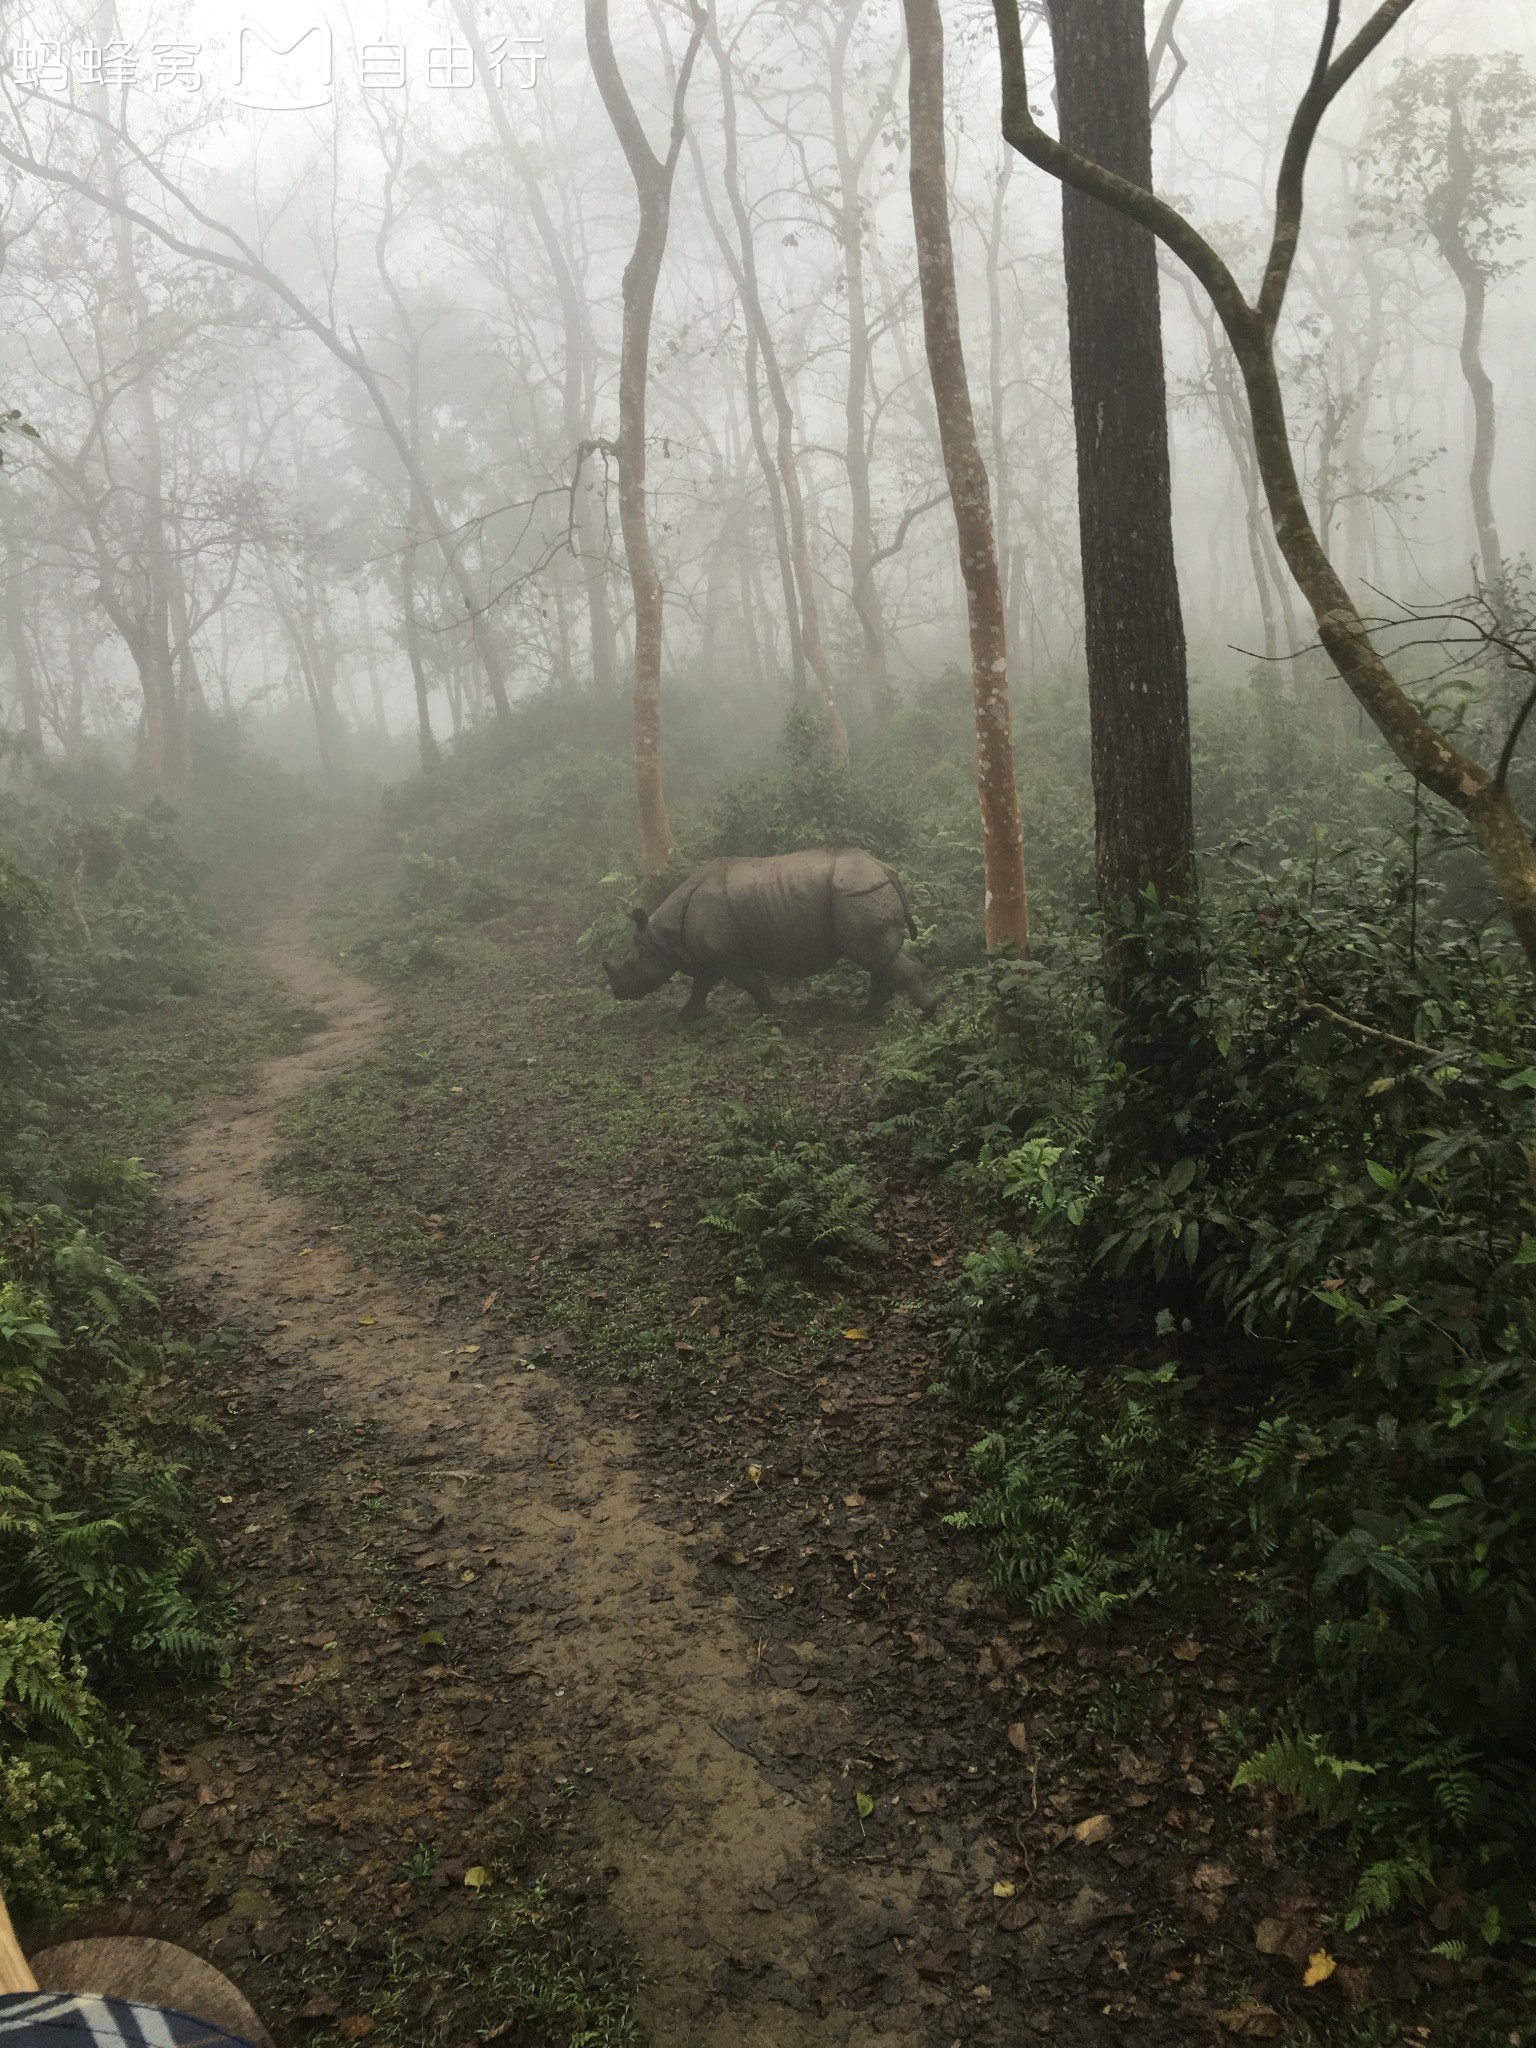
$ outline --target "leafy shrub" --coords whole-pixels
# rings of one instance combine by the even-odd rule
[[[1536,1209],[1531,1166],[1536,1030],[1526,974],[1502,935],[1459,923],[1440,884],[1412,878],[1401,838],[1361,833],[1349,846],[1238,852],[1208,882],[1202,922],[1153,916],[1140,994],[1162,1026],[1153,1038],[1122,1022],[1050,1092],[1029,1061],[972,1037],[934,1055],[929,1133],[956,1142],[952,1079],[973,1071],[980,1143],[968,1180],[1009,1225],[969,1260],[955,1298],[952,1381],[999,1418],[977,1454],[987,1490],[971,1513],[992,1535],[997,1576],[1028,1600],[1070,1605],[1085,1616],[1166,1583],[1145,1561],[1198,1519],[1197,1499],[1137,1491],[1135,1460],[1173,1421],[1109,1378],[1085,1403],[1038,1365],[1039,1342],[1132,1341],[1223,1413],[1235,1452],[1206,1466],[1199,1487],[1255,1577],[1256,1618],[1296,1681],[1292,1737],[1349,1782],[1349,1822],[1364,1865],[1358,1911],[1411,1897],[1427,1870],[1450,1864],[1468,1873],[1474,1914],[1506,1930],[1528,1917],[1536,1816],[1536,1297]],[[1331,1813],[1318,1777],[1282,1787]],[[908,1075],[906,1115],[923,1123],[922,1082]],[[1031,1090],[1012,1114],[1000,1068]],[[1132,1464],[1125,1484],[1108,1479],[1111,1457]]]
[[[213,918],[202,894],[198,865],[187,850],[180,822],[168,804],[156,798],[140,812],[119,808],[91,816],[66,818],[55,831],[56,857],[72,893],[73,917],[54,921],[60,997],[77,1016],[88,1019],[153,1009],[169,997],[195,994],[205,985]]]
[[[1081,1620],[1104,1621],[1114,1609],[1149,1593],[1174,1606],[1189,1599],[1205,1578],[1196,1541],[1218,1534],[1232,1513],[1231,1465],[1209,1430],[1197,1431],[1182,1408],[1187,1385],[1172,1365],[1152,1371],[1121,1370],[1111,1391],[1091,1389],[1084,1374],[1041,1353],[1014,1369],[1004,1423],[975,1446],[970,1460],[985,1489],[972,1507],[950,1518],[955,1526],[985,1532],[993,1541],[999,1585],[1040,1617],[1067,1611]]]
[[[0,1600],[13,1613],[34,1613],[59,1622],[72,1649],[88,1658],[97,1681],[118,1682],[145,1671],[204,1672],[218,1664],[216,1582],[205,1550],[190,1534],[183,1467],[157,1451],[144,1424],[147,1411],[166,1399],[166,1366],[176,1348],[148,1333],[154,1298],[71,1217],[49,1206],[32,1210],[0,1195],[0,1579]]]
[[[727,1137],[711,1151],[721,1171],[720,1193],[700,1221],[731,1239],[744,1265],[736,1285],[744,1291],[757,1291],[776,1278],[851,1274],[853,1257],[882,1249],[882,1241],[869,1222],[876,1202],[866,1176],[812,1119],[795,1109],[733,1106],[727,1112]]]
[[[0,1887],[14,1913],[25,1916],[51,1914],[97,1896],[130,1846],[148,1787],[147,1774],[126,1738],[90,1690],[82,1661],[63,1650],[61,1623],[23,1616],[0,1619]]]

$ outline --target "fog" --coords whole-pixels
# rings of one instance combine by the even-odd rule
[[[129,474],[148,462],[185,578],[184,683],[291,764],[389,773],[413,759],[413,638],[433,734],[447,740],[484,715],[486,643],[513,699],[555,684],[617,689],[631,646],[612,462],[597,448],[616,434],[622,273],[635,237],[635,190],[591,75],[577,6],[481,12],[482,65],[452,11],[265,8],[254,31],[217,5],[85,11],[5,10],[4,393],[42,438],[6,445],[9,655],[0,704],[56,751],[91,733],[130,750],[144,711],[129,639],[148,538]],[[850,9],[787,3],[719,11],[738,136],[736,181],[786,392],[827,653],[850,719],[872,715],[871,649],[853,594],[862,573],[896,693],[965,651],[965,609],[924,362],[906,167],[901,9],[881,0]],[[1363,603],[1447,599],[1472,585],[1471,410],[1457,355],[1464,305],[1454,277],[1427,239],[1370,212],[1372,136],[1397,65],[1455,53],[1536,50],[1527,9],[1422,0],[1330,111],[1309,171],[1305,233],[1279,343],[1297,461],[1335,562]],[[665,672],[770,719],[804,679],[775,546],[777,483],[754,444],[738,226],[727,187],[720,59],[706,41],[691,80],[650,348],[646,482],[665,608]],[[950,9],[947,96],[952,205],[966,357],[999,534],[1015,695],[1081,662],[1074,467],[1057,187],[1002,144],[995,31],[985,8]],[[1157,180],[1251,279],[1266,239],[1278,151],[1311,59],[1316,10],[1187,0],[1174,25],[1182,67],[1154,122]],[[1160,257],[1181,594],[1196,680],[1243,673],[1250,655],[1288,651],[1278,606],[1266,641],[1234,441],[1247,427],[1213,388],[1214,326],[1200,292],[1165,251]],[[1492,493],[1508,557],[1531,550],[1536,426],[1521,363],[1533,312],[1529,182],[1504,205],[1482,348],[1499,416]],[[612,14],[619,63],[653,145],[663,149],[685,12],[626,0]],[[125,253],[95,192],[107,177],[172,243],[140,227]],[[429,516],[369,393],[370,378],[418,450]],[[1035,103],[1049,107],[1049,40],[1037,20],[1029,38]],[[93,123],[108,111],[127,137],[109,174]],[[861,304],[850,316],[847,229],[854,220]],[[755,346],[756,407],[773,442],[772,403]],[[120,88],[87,83],[91,44]],[[23,718],[18,640],[38,706]],[[1286,589],[1298,639],[1309,638],[1304,605]],[[851,338],[861,357],[850,431]]]

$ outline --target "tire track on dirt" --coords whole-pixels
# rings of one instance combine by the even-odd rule
[[[466,1671],[483,1684],[519,1692],[525,1758],[586,1777],[592,1864],[611,1873],[608,1901],[642,1961],[641,2012],[659,2048],[782,2048],[924,2035],[936,1993],[903,1966],[902,2015],[813,2010],[801,1984],[813,1967],[822,1932],[887,1922],[912,1904],[913,1877],[886,1868],[867,1877],[823,1862],[817,1845],[845,1791],[829,1764],[854,1736],[847,1709],[791,1694],[773,1706],[771,1731],[757,1735],[766,1695],[753,1682],[761,1649],[734,1599],[699,1588],[692,1540],[647,1515],[647,1478],[628,1434],[590,1419],[571,1389],[542,1367],[487,1381],[465,1346],[485,1333],[439,1323],[428,1305],[358,1264],[316,1227],[297,1200],[271,1193],[264,1180],[286,1106],[374,1051],[391,1023],[388,999],[326,958],[310,934],[311,897],[275,920],[259,951],[269,970],[326,1022],[304,1049],[266,1062],[245,1097],[213,1107],[186,1133],[166,1189],[176,1222],[175,1269],[216,1317],[261,1339],[276,1374],[307,1366],[343,1414],[382,1426],[381,1456],[434,1474],[441,1512],[461,1512],[471,1496],[476,1530],[501,1570],[476,1592],[505,1600],[505,1651],[498,1669]],[[824,1760],[810,1786],[775,1771],[769,1751]],[[553,1588],[561,1619],[540,1610],[539,1595]]]

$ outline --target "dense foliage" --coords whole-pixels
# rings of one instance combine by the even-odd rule
[[[1094,1620],[1138,1597],[1186,1606],[1238,1585],[1292,1686],[1291,1722],[1242,1771],[1351,1824],[1363,1860],[1356,1913],[1421,1896],[1460,1870],[1489,1937],[1528,1917],[1536,1801],[1536,1560],[1533,1126],[1536,1032],[1524,973],[1500,929],[1452,917],[1444,879],[1402,834],[1379,828],[1296,847],[1264,833],[1207,868],[1201,918],[1154,913],[1143,975],[1169,1026],[1152,1050],[1119,1019],[1064,1035],[1060,989],[1077,982],[1076,1017],[1094,1023],[1094,992],[1070,966],[993,981],[1016,1029],[993,1040],[958,1018],[893,1064],[894,1120],[931,1160],[941,1151],[1006,1225],[970,1258],[955,1304],[953,1383],[996,1418],[974,1454],[981,1495],[961,1519],[990,1535],[999,1581],[1034,1609]]]
[[[11,845],[0,848],[0,1889],[20,1914],[50,1911],[97,1893],[130,1843],[147,1782],[114,1703],[149,1680],[218,1669],[221,1596],[187,1496],[187,1456],[196,1434],[177,1384],[188,1346],[169,1335],[151,1289],[111,1253],[104,1238],[138,1215],[147,1183],[134,1160],[111,1157],[71,1114],[91,1055],[91,1034],[130,1012],[158,1013],[203,985],[214,923],[183,828],[165,805],[77,807],[57,780],[17,780]]]

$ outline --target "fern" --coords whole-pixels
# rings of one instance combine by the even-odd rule
[[[1273,1789],[1312,1813],[1326,1825],[1350,1819],[1358,1807],[1362,1780],[1375,1776],[1375,1766],[1335,1756],[1320,1736],[1310,1732],[1300,1731],[1280,1736],[1239,1766],[1232,1785]]]

